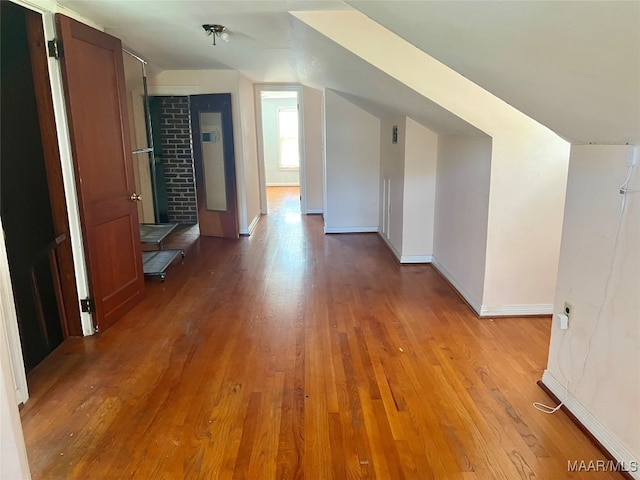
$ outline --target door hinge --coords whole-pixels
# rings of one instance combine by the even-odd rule
[[[47,42],[48,50],[48,56],[57,59],[61,58],[63,55],[63,46],[61,41],[55,39]]]
[[[89,313],[94,313],[95,311],[95,305],[94,300],[88,297],[80,300],[81,308],[82,312]]]

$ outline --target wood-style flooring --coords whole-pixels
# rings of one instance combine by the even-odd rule
[[[145,301],[110,328],[94,337],[69,339],[28,375],[31,398],[21,412],[31,469],[34,479],[383,479],[506,479],[621,478],[616,474],[567,472],[568,461],[595,460],[604,458],[562,412],[547,416],[532,408],[532,401],[551,402],[537,385],[546,363],[550,324],[547,318],[479,320],[431,265],[399,266],[376,234],[323,235],[322,216],[300,216],[297,189],[271,189],[271,213],[261,219],[254,234],[237,240],[197,237],[185,230],[165,245],[188,247],[186,258],[169,267],[165,282],[148,280]]]

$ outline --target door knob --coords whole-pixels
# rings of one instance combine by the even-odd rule
[[[130,196],[131,201],[141,201],[141,195],[134,192],[133,194],[132,192],[131,198]]]

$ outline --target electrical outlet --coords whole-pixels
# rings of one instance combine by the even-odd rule
[[[564,306],[563,312],[568,318],[568,320],[570,320],[573,309],[573,307],[570,303],[566,302],[565,301]]]

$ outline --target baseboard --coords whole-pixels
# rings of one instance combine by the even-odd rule
[[[640,474],[639,459],[611,432],[603,425],[572,395],[566,393],[565,386],[558,382],[549,371],[545,370],[539,383],[542,389],[548,391],[556,397],[554,400],[565,399],[562,409],[566,411],[571,419],[592,438],[597,447],[612,461],[633,471],[621,472],[627,478],[640,480]],[[583,460],[587,463],[591,460],[595,461],[599,459],[569,459],[579,461]]]
[[[554,304],[517,304],[513,305],[509,305],[493,306],[481,305],[480,317],[486,317],[507,316],[511,317],[526,316],[545,316],[553,314]]]
[[[403,264],[417,264],[432,263],[433,259],[433,255],[402,255],[400,258],[400,262]]]
[[[274,183],[267,183],[266,186],[269,187],[299,187],[299,183],[296,182],[292,183],[280,182],[276,182]]]
[[[513,317],[536,316],[547,316],[553,314],[554,304],[520,304],[492,306],[483,305],[469,294],[447,269],[440,264],[435,257],[431,256],[430,262],[463,298],[480,318],[493,317]],[[428,261],[423,263],[430,263]]]
[[[401,255],[397,250],[393,244],[378,230],[378,234],[385,244],[389,249],[396,259],[397,261],[401,263]]]
[[[392,243],[379,231],[378,232],[380,237],[391,251],[400,264],[415,264],[432,263],[433,257],[432,255],[401,255]]]
[[[327,227],[325,224],[324,231],[325,234],[344,233],[374,233],[378,232],[378,226],[347,227]]]
[[[306,213],[307,215],[311,215],[322,214],[323,213],[323,209],[307,209]]]
[[[242,235],[250,236],[254,231],[260,219],[262,214],[258,213],[254,218],[251,223],[247,229],[241,229],[239,233]]]
[[[479,315],[481,311],[481,307],[480,303],[469,294],[469,292],[464,289],[448,270],[444,267],[438,262],[436,257],[432,257],[432,264],[436,269],[451,285],[460,295],[471,308],[475,313]]]

